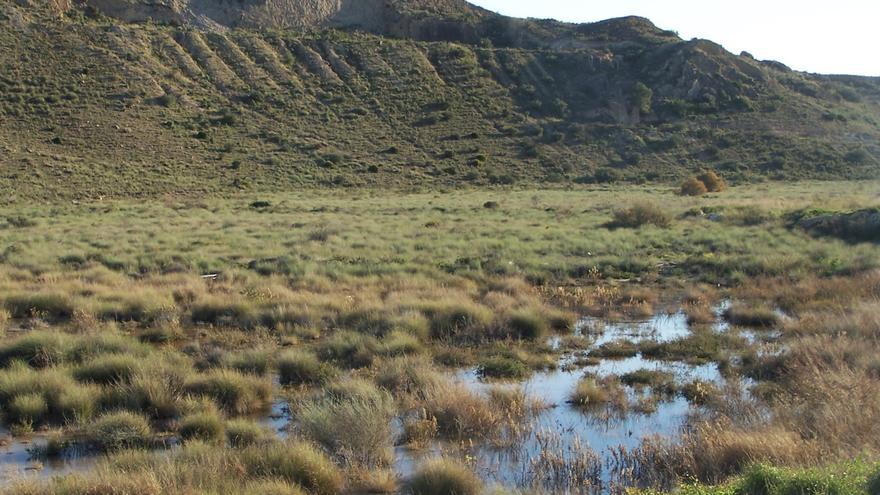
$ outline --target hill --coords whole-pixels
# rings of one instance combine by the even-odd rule
[[[430,186],[474,184],[676,181],[703,168],[714,168],[732,182],[772,179],[877,178],[880,171],[880,79],[813,75],[793,71],[781,64],[730,53],[708,40],[685,40],[638,17],[583,25],[505,18],[457,0],[312,0],[304,2],[281,0],[216,1],[198,0],[1,0],[0,9],[0,189],[10,199],[136,196],[282,190],[305,186]]]

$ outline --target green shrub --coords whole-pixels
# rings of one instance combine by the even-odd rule
[[[173,326],[155,326],[143,330],[138,337],[141,342],[156,344],[164,344],[176,341],[181,339],[182,335],[179,329]]]
[[[636,82],[632,89],[630,97],[631,104],[642,113],[646,114],[651,112],[653,99],[653,90],[642,82]]]
[[[414,495],[479,495],[483,489],[482,483],[476,475],[466,467],[450,459],[436,459],[427,462],[418,468],[417,472],[413,475],[408,484],[409,491]]]
[[[279,380],[282,385],[321,385],[326,383],[336,375],[335,368],[325,363],[321,363],[315,355],[309,352],[294,350],[286,352],[277,358],[277,365],[279,373]]]
[[[106,451],[112,451],[129,448],[142,448],[148,446],[151,441],[151,426],[145,417],[129,412],[114,412],[105,414],[99,417],[82,431],[82,437],[87,444],[95,448]]]
[[[150,417],[157,419],[170,419],[178,417],[181,413],[183,400],[187,392],[186,384],[190,383],[192,371],[187,365],[178,363],[162,361],[156,364],[146,366],[133,377],[131,382],[119,388],[116,398],[118,402],[117,406],[133,410],[142,411]]]
[[[671,216],[654,203],[638,203],[629,208],[615,211],[613,220],[608,226],[612,228],[639,228],[648,225],[652,225],[663,228],[670,227],[672,220]]]
[[[617,340],[619,341],[608,342],[599,346],[599,347],[590,351],[589,356],[597,358],[622,359],[636,356],[639,352],[639,346],[633,342],[626,340]]]
[[[379,370],[375,380],[378,385],[391,393],[394,397],[421,396],[429,387],[440,379],[440,375],[432,368],[427,360],[415,357],[405,357],[391,360],[384,362]]]
[[[867,485],[868,495],[880,495],[880,467],[878,467],[874,473],[870,476]]]
[[[61,421],[65,423],[76,424],[82,424],[90,421],[95,414],[102,392],[101,388],[96,386],[81,385],[76,387],[69,387],[65,388],[58,398],[56,408]]]
[[[299,486],[279,480],[265,480],[252,482],[245,485],[243,489],[238,495],[308,495]]]
[[[671,394],[676,391],[675,378],[672,373],[656,370],[641,369],[620,375],[620,381],[624,384],[633,387],[650,387],[654,392],[665,394]]]
[[[252,477],[256,477],[281,479],[301,486],[310,492],[317,495],[336,495],[341,491],[343,483],[342,474],[329,458],[318,449],[305,442],[294,441],[285,443],[279,442],[250,447],[242,451],[239,457],[247,473]]]
[[[179,430],[180,437],[185,441],[197,440],[212,443],[220,442],[224,437],[224,424],[222,419],[217,414],[210,412],[203,412],[190,415],[183,418],[180,425]]]
[[[818,469],[795,470],[763,465],[757,465],[748,469],[736,487],[736,495],[848,495],[864,493],[865,487],[864,478],[856,475],[843,475],[830,471]],[[868,495],[876,494],[868,485]]]

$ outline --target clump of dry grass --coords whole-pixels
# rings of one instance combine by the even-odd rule
[[[444,381],[444,377],[428,363],[424,359],[411,357],[404,357],[385,361],[379,364],[375,380],[378,385],[389,392],[397,399],[404,402],[423,399],[428,391],[440,382]]]
[[[446,437],[457,439],[477,438],[485,438],[494,434],[498,429],[500,418],[496,411],[486,399],[471,391],[464,385],[448,381],[432,384],[425,392],[425,397],[422,404],[428,416],[436,420],[440,434]]]
[[[780,317],[773,309],[758,305],[746,305],[739,303],[735,303],[725,312],[724,316],[731,324],[740,326],[756,328],[770,328],[778,325],[780,321]]]
[[[523,484],[540,492],[565,493],[571,490],[583,490],[582,493],[591,493],[602,488],[602,458],[578,437],[568,441],[559,432],[541,430],[534,435],[539,446],[536,455],[529,459],[528,467],[523,480]]]
[[[326,383],[336,375],[336,369],[331,365],[320,362],[316,356],[310,352],[297,350],[290,350],[280,355],[276,360],[279,374],[279,380],[282,385],[321,385]]]
[[[271,384],[264,379],[242,374],[232,370],[219,369],[210,371],[204,374],[195,375],[186,382],[184,389],[190,395],[208,398],[216,402],[219,407],[231,414],[245,414],[254,413],[264,410],[268,405],[272,395]]]
[[[724,423],[706,423],[697,426],[694,431],[686,436],[683,441],[687,457],[676,459],[682,472],[705,482],[714,483],[721,482],[729,476],[740,472],[748,466],[757,463],[768,463],[787,466],[812,464],[818,460],[819,451],[815,442],[804,440],[800,435],[781,426],[769,426],[745,429],[733,427]]]
[[[316,442],[347,464],[366,467],[385,467],[391,462],[394,437],[391,427],[391,421],[396,411],[391,396],[384,392],[376,389],[371,383],[353,381],[340,384],[327,390],[324,396],[304,401],[296,407],[296,423],[300,432],[303,436]]]
[[[419,467],[417,471],[408,482],[408,491],[413,495],[479,495],[483,489],[483,484],[473,472],[462,464],[447,458],[442,458],[429,461]]]
[[[610,228],[640,228],[646,226],[653,226],[661,228],[666,228],[670,226],[672,222],[672,217],[658,205],[646,202],[639,202],[628,208],[615,211],[613,215],[613,220],[606,225]]]
[[[586,411],[592,411],[603,409],[620,414],[625,414],[629,408],[629,401],[626,391],[618,378],[612,376],[600,378],[593,376],[586,376],[579,381],[569,397],[569,403]]]
[[[414,448],[423,448],[428,446],[439,434],[439,426],[436,417],[432,416],[429,417],[426,409],[420,409],[415,413],[404,417],[402,421],[402,433],[398,443]]]

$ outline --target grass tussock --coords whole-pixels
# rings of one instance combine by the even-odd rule
[[[493,319],[492,313],[487,308],[470,302],[460,301],[434,305],[426,308],[425,312],[429,319],[431,336],[437,340],[460,340],[479,341],[484,339]]]
[[[619,381],[613,377],[599,378],[592,376],[587,376],[579,381],[569,397],[569,402],[576,407],[586,410],[594,410],[606,408],[611,408],[617,411],[626,412],[628,408],[628,398],[625,390]]]
[[[725,311],[724,316],[727,321],[734,325],[755,328],[771,328],[779,325],[780,321],[780,317],[778,313],[772,309],[763,306],[755,305],[735,304]]]
[[[190,395],[212,399],[221,408],[228,413],[237,415],[250,414],[265,410],[268,406],[272,395],[271,384],[264,379],[242,374],[236,371],[219,369],[189,378],[183,389]]]
[[[286,351],[277,358],[277,366],[279,374],[279,378],[282,385],[322,385],[327,383],[335,377],[336,373],[336,369],[331,365],[322,362],[312,353],[305,351],[292,350],[294,351]]]
[[[223,419],[217,414],[212,412],[202,412],[185,416],[181,421],[178,430],[181,439],[185,441],[199,441],[209,443],[218,443],[225,439],[224,423]]]
[[[266,428],[252,421],[244,419],[237,419],[226,422],[225,427],[226,438],[230,446],[237,448],[242,448],[264,443],[272,438],[271,432]]]
[[[365,467],[380,467],[389,465],[392,459],[391,449],[394,443],[394,436],[391,426],[391,420],[396,412],[390,395],[377,389],[368,382],[356,382],[341,383],[339,387],[329,389],[324,396],[305,401],[296,408],[296,421],[299,432],[305,437],[319,444],[345,463]]]
[[[104,451],[113,451],[126,449],[147,447],[152,441],[152,432],[150,424],[145,417],[129,412],[108,413],[98,417],[81,431],[81,441],[94,448]]]
[[[500,356],[493,356],[480,361],[478,365],[477,372],[482,378],[497,379],[514,379],[519,380],[527,377],[532,373],[527,365],[521,361],[512,357]]]
[[[479,495],[483,489],[483,484],[473,472],[463,465],[450,459],[441,458],[429,461],[419,467],[417,471],[410,479],[407,484],[408,492],[414,495]]]
[[[249,476],[283,480],[300,486],[309,492],[318,495],[336,495],[341,491],[343,484],[343,477],[340,471],[327,456],[311,444],[297,441],[287,443],[276,442],[247,448],[240,452],[240,461]]]
[[[613,217],[612,221],[607,224],[608,228],[633,229],[649,226],[653,226],[661,228],[668,228],[672,223],[672,217],[658,205],[652,203],[642,202],[627,208],[615,211]]]

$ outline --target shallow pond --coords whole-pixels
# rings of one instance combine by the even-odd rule
[[[661,314],[644,320],[610,322],[587,317],[577,324],[577,333],[594,339],[589,349],[561,356],[558,369],[535,373],[524,381],[513,383],[481,380],[476,368],[455,373],[454,377],[473,390],[484,391],[496,386],[522,387],[529,396],[540,399],[550,407],[537,415],[529,431],[515,447],[500,449],[483,446],[461,448],[484,479],[508,486],[519,486],[544,483],[545,488],[559,490],[559,486],[552,486],[552,474],[537,480],[530,472],[547,461],[540,453],[549,448],[555,451],[553,462],[568,463],[571,468],[587,455],[595,455],[597,472],[593,473],[593,488],[581,490],[585,492],[604,492],[615,479],[614,453],[621,447],[631,450],[640,446],[645,438],[657,436],[674,438],[679,435],[687,417],[696,408],[679,396],[661,398],[656,405],[656,409],[646,413],[631,411],[625,414],[586,413],[566,402],[580,380],[586,373],[601,376],[620,375],[640,370],[660,371],[672,374],[679,385],[699,379],[722,385],[724,381],[715,363],[700,365],[650,360],[637,355],[626,359],[601,359],[596,365],[576,366],[576,356],[600,345],[624,339],[666,342],[688,336],[690,331],[685,313]],[[434,456],[457,447],[439,444],[425,452],[414,452],[398,448],[396,469],[403,477],[412,472],[421,458]],[[730,328],[720,318],[726,306],[719,306],[715,312],[719,318],[713,328],[720,333]],[[629,397],[636,400],[643,393],[627,386]],[[553,338],[549,344],[558,349],[561,339]]]
[[[685,313],[659,314],[644,320],[622,321],[606,321],[586,317],[577,324],[577,334],[591,339],[589,348],[563,354],[555,370],[537,372],[521,382],[485,382],[473,368],[452,373],[452,377],[479,393],[496,386],[522,387],[527,395],[539,399],[547,405],[510,445],[500,448],[487,445],[455,445],[439,441],[426,449],[415,451],[402,447],[396,449],[394,470],[404,478],[413,472],[424,458],[448,454],[465,458],[485,480],[509,486],[540,485],[559,491],[547,478],[546,469],[535,479],[536,466],[553,462],[563,466],[589,460],[595,471],[590,474],[593,487],[580,492],[604,492],[615,479],[615,453],[621,447],[631,450],[640,446],[645,438],[656,436],[677,438],[689,414],[698,409],[679,395],[658,398],[654,409],[641,412],[631,410],[625,414],[586,413],[566,402],[579,381],[587,373],[600,376],[619,375],[643,369],[671,373],[679,386],[697,379],[722,385],[724,381],[716,364],[694,365],[645,359],[639,355],[624,359],[602,359],[589,365],[578,365],[577,357],[600,345],[622,339],[666,342],[688,336],[690,331]],[[31,458],[30,449],[46,440],[36,434],[29,442],[10,440],[0,448],[0,482],[23,477],[49,477],[94,468],[97,457],[71,455],[58,459],[36,461]],[[270,413],[258,419],[260,423],[283,438],[289,434],[290,410],[285,400],[274,403]],[[721,317],[728,303],[715,307],[716,321],[712,328],[718,332],[734,331]],[[775,337],[775,332],[735,329],[752,342]],[[627,387],[627,393],[633,402],[644,396],[644,392]],[[552,338],[549,345],[559,347],[561,338]],[[557,457],[548,462],[547,451]]]

